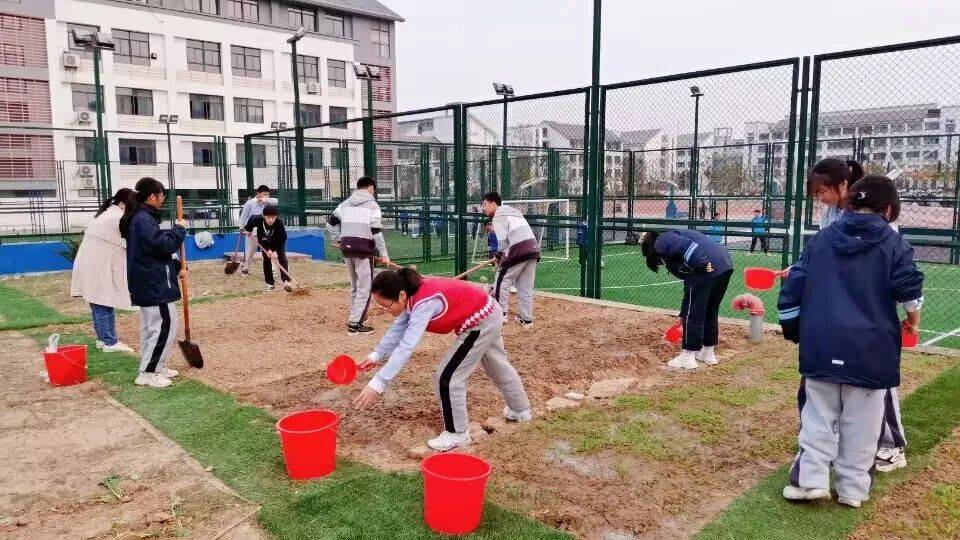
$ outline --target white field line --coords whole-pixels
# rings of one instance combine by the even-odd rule
[[[637,285],[613,286],[606,286],[600,287],[604,290],[644,288],[649,287],[681,283],[683,282],[679,280],[670,281],[657,283]],[[579,291],[581,287],[541,287],[540,290],[554,291],[575,290]]]
[[[922,343],[921,345],[926,346],[935,344],[944,339],[960,334],[960,327],[957,328],[947,333],[943,333],[927,341]]]

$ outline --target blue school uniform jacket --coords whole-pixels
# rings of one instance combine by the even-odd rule
[[[706,281],[733,269],[732,259],[726,249],[704,234],[694,230],[672,230],[661,233],[654,244],[654,250],[663,261],[669,272],[679,279],[686,281]],[[705,270],[708,262],[712,265],[713,271],[709,273]]]
[[[911,245],[878,214],[846,212],[836,223],[822,230],[809,241],[799,262],[792,267],[782,286],[778,306],[784,337],[800,344],[800,371],[803,376],[822,381],[874,389],[897,387],[900,383],[901,328],[896,303],[922,299],[923,275],[914,262],[914,251]]]
[[[186,236],[186,230],[179,225],[174,224],[172,229],[161,229],[159,226],[161,219],[160,211],[150,206],[146,206],[137,211],[131,219],[127,235],[127,268],[128,284],[132,305],[147,307],[178,301],[181,297],[178,281],[180,262],[172,256],[178,252]]]

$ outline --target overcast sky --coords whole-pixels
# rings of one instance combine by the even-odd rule
[[[602,42],[601,83],[610,83],[709,68],[960,34],[960,2],[953,0],[695,0],[680,1],[604,0]],[[519,94],[590,85],[592,0],[380,0],[407,19],[397,29],[397,100],[401,111],[459,101],[471,101],[495,97],[490,83],[496,80],[513,84]]]

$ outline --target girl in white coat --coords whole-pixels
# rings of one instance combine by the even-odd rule
[[[119,223],[128,200],[135,192],[128,188],[123,188],[101,205],[93,221],[86,229],[73,266],[71,289],[71,297],[81,297],[90,304],[95,332],[97,336],[97,347],[107,352],[135,352],[132,348],[120,341],[116,335],[115,308],[131,310],[132,306],[127,284],[126,253],[126,241],[120,236]]]

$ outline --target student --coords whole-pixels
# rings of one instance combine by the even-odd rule
[[[581,267],[585,267],[588,256],[588,245],[587,241],[588,225],[588,221],[584,219],[577,223],[577,225],[575,241],[579,249],[579,253],[578,260]]]
[[[493,222],[488,220],[485,224],[485,230],[487,234],[488,252],[489,259],[494,259],[499,250],[498,246],[498,242],[495,231],[494,232]]]
[[[715,354],[719,331],[718,313],[733,270],[732,260],[726,249],[698,231],[686,229],[647,233],[640,245],[648,267],[656,273],[663,264],[670,273],[684,282],[684,293],[679,317],[683,327],[682,353],[668,362],[669,367],[685,369],[697,369],[699,361],[707,365],[716,365],[719,361]]]
[[[718,244],[723,245],[723,237],[724,227],[719,223],[720,219],[720,212],[714,212],[712,216],[714,223],[708,226],[707,231],[711,234],[707,235]]]
[[[873,471],[882,432],[888,428],[883,416],[889,389],[900,385],[901,327],[896,307],[899,302],[907,313],[905,331],[915,335],[919,330],[923,275],[914,262],[914,250],[907,241],[887,225],[899,213],[899,199],[893,182],[884,176],[870,175],[853,184],[849,191],[849,208],[836,223],[823,229],[809,241],[799,262],[792,267],[782,286],[778,306],[784,337],[800,345],[799,364],[802,380],[798,396],[800,415],[799,451],[791,469],[790,484],[784,487],[783,497],[793,500],[829,499],[829,467],[833,462],[839,503],[856,508],[869,499]]]
[[[768,228],[767,224],[769,220],[763,215],[761,209],[756,209],[752,221],[752,229],[753,235],[750,248],[750,253],[754,253],[755,248],[758,240],[762,249],[765,254],[769,254],[768,245],[766,235]]]
[[[120,232],[127,244],[127,279],[132,304],[140,307],[141,358],[138,376],[135,381],[137,385],[163,388],[171,385],[170,379],[178,375],[177,371],[165,366],[177,337],[178,321],[176,302],[181,299],[178,277],[186,274],[186,268],[182,268],[176,255],[186,236],[186,220],[179,220],[169,229],[160,229],[161,212],[165,199],[164,185],[152,178],[141,178],[135,186],[136,196],[128,202],[119,224]]]
[[[386,263],[390,262],[382,229],[382,212],[375,199],[376,183],[371,177],[363,176],[356,182],[357,189],[335,209],[328,223],[328,230],[340,246],[349,275],[351,284],[350,311],[347,323],[348,334],[370,333],[375,330],[365,324],[370,298],[370,290],[374,264],[372,257],[379,252],[379,258]]]
[[[531,420],[530,404],[519,375],[507,358],[502,335],[503,316],[498,305],[484,290],[468,282],[447,278],[422,277],[413,269],[405,268],[397,272],[384,270],[373,280],[372,291],[374,303],[381,309],[397,318],[374,351],[359,368],[365,371],[388,359],[353,402],[360,411],[374,403],[406,364],[425,331],[438,334],[456,333],[456,340],[438,364],[434,379],[443,421],[443,432],[427,443],[430,448],[443,452],[471,444],[467,406],[467,380],[478,364],[498,387],[506,403],[503,414],[507,420],[521,422]]]
[[[285,250],[286,246],[287,236],[283,222],[278,216],[278,208],[272,204],[263,209],[263,215],[251,217],[244,229],[250,237],[255,234],[257,241],[267,252],[263,254],[263,268],[264,278],[267,285],[267,291],[275,291],[275,284],[272,261],[276,259],[281,266],[289,272],[290,270]],[[280,271],[284,289],[288,292],[293,290],[290,280],[290,276]]]
[[[848,205],[849,188],[864,176],[864,171],[859,163],[851,160],[845,161],[835,158],[826,158],[816,163],[808,174],[807,183],[807,192],[826,207],[820,217],[819,225],[822,230],[839,219]]]
[[[245,202],[241,210],[239,221],[241,232],[245,230],[246,226],[251,218],[262,215],[265,208],[269,205],[278,205],[278,199],[269,197],[271,193],[269,187],[265,185],[260,185],[257,189],[256,195]],[[256,245],[252,237],[246,236],[245,245],[244,259],[241,265],[241,274],[245,276],[249,275],[249,269],[253,256],[256,252]]]
[[[515,286],[518,302],[518,313],[517,320],[525,330],[533,325],[533,292],[536,274],[536,266],[540,259],[539,246],[533,231],[522,214],[515,208],[503,205],[500,195],[496,192],[489,192],[483,197],[482,210],[492,221],[498,243],[497,262],[499,267],[495,281],[493,297],[501,304],[505,320],[508,313],[509,296],[511,288]]]
[[[835,223],[843,214],[848,205],[849,186],[863,176],[863,170],[856,161],[843,161],[833,158],[828,158],[816,163],[808,175],[807,188],[826,208],[820,217],[819,226],[823,229]],[[897,388],[890,388],[884,401],[885,407],[884,418],[887,424],[883,432],[883,439],[876,457],[876,471],[888,472],[907,466],[905,451],[906,440],[901,418],[899,399]],[[899,209],[888,218],[889,226],[898,232],[898,227],[895,222],[899,213]]]

